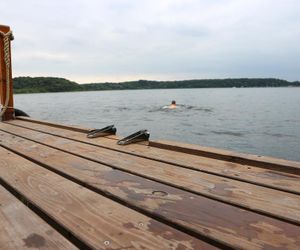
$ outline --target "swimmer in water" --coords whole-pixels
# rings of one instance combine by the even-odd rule
[[[174,100],[172,100],[171,105],[168,106],[169,109],[174,109],[178,106],[176,106],[176,101]]]

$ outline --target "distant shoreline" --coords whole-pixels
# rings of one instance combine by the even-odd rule
[[[36,93],[71,92],[116,90],[163,89],[181,89],[204,88],[242,88],[265,87],[300,87],[300,82],[296,81],[292,82],[274,78],[239,78],[217,79],[199,79],[191,80],[169,81],[154,81],[144,80],[115,83],[101,83],[79,84],[63,78],[51,77],[17,77],[13,79],[14,91],[15,94]]]
[[[238,89],[256,88],[300,88],[300,86],[262,86],[258,87],[198,87],[192,88],[194,87],[188,88],[184,87],[172,88],[149,88],[129,89],[115,89],[95,90],[79,90],[65,91],[37,92],[20,92],[18,91],[13,94],[19,95],[17,94],[37,94],[56,93],[63,93],[80,92],[84,92],[103,91],[119,91],[138,90],[155,90],[162,89],[160,90],[177,89],[219,89],[217,88],[221,89],[225,88],[229,89],[234,88]]]

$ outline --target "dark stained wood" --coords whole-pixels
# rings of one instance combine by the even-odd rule
[[[2,123],[0,129],[31,140],[48,145],[60,150],[70,152],[78,156],[104,164],[111,166],[115,168],[135,174],[186,190],[224,202],[242,207],[258,212],[295,223],[299,225],[300,219],[300,199],[297,195],[279,191],[221,177],[187,169],[179,168],[172,165],[137,157],[131,155],[93,146],[62,138],[58,138],[54,136],[39,132]]]
[[[0,147],[1,162],[0,166],[1,180],[20,194],[30,203],[36,206],[53,220],[91,248],[104,249],[165,249],[169,248],[174,249],[210,249],[215,248],[206,243],[159,222],[100,195],[31,162],[5,149]]]
[[[77,249],[76,247],[64,238],[44,221],[35,214],[28,208],[0,185],[0,249],[34,249],[32,248],[41,249]]]
[[[0,34],[0,92],[1,104],[4,104],[7,97],[6,96],[6,90],[7,92],[6,85],[6,68],[4,60],[4,43],[3,38]],[[13,102],[13,94],[12,73],[12,68],[10,63],[10,76],[9,75],[10,81],[10,90],[8,107],[2,118],[3,121],[13,119],[14,115]],[[10,31],[10,27],[2,25],[0,25],[0,31],[6,33]],[[10,61],[11,63],[11,52],[10,54]],[[0,119],[1,121],[1,116]]]
[[[67,177],[93,190],[121,200],[127,204],[166,220],[182,227],[186,230],[192,231],[198,234],[212,239],[223,244],[240,248],[247,248],[251,249],[259,247],[263,248],[270,243],[274,233],[268,229],[273,228],[280,229],[283,233],[280,240],[272,247],[277,247],[281,245],[288,244],[293,239],[289,237],[287,232],[300,232],[300,228],[296,226],[244,210],[181,190],[136,176],[93,162],[48,147],[25,139],[8,134],[4,132],[0,132],[0,144],[21,155],[24,155],[32,161],[37,162],[48,169]],[[247,223],[251,220],[252,224]],[[225,231],[220,228],[226,228]]]
[[[126,153],[145,158],[149,158],[155,160],[204,172],[255,184],[283,191],[300,194],[300,187],[299,176],[300,172],[292,174],[276,170],[265,169],[260,167],[254,167],[249,165],[245,165],[199,156],[178,152],[152,147],[145,148],[144,146],[135,144],[124,146],[117,145],[115,141],[107,138],[100,138],[90,139],[86,137],[86,134],[47,126],[18,120],[8,122],[12,124],[59,136],[65,138],[82,142],[93,145]]]

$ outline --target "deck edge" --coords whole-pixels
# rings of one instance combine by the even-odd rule
[[[150,141],[147,143],[141,142],[140,145],[155,147],[168,150],[190,154],[195,155],[202,156],[215,159],[247,165],[251,165],[253,166],[279,170],[296,174],[300,174],[300,162],[287,160],[273,157],[242,153],[221,149],[211,147],[207,147],[194,144],[190,144],[179,142],[164,140],[159,140],[155,141]],[[89,132],[92,129],[79,126],[71,125],[58,124],[53,122],[43,121],[26,117],[18,117],[15,119],[35,123],[42,124],[54,127],[66,129],[73,131],[85,133]],[[106,138],[117,140],[119,136],[106,136]]]
[[[219,160],[222,160],[241,164],[273,169],[275,169],[287,172],[291,172],[296,174],[300,174],[300,162],[287,160],[283,159],[266,156],[255,155],[253,154],[239,153],[232,151],[226,150],[210,147],[206,147],[198,145],[181,143],[182,142],[159,140],[157,141],[150,141],[149,146],[185,153],[195,155],[202,156]]]

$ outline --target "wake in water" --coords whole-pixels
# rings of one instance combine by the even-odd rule
[[[170,106],[168,105],[161,107],[159,107],[149,110],[149,112],[157,112],[161,111],[166,112],[174,112],[191,111],[195,111],[208,112],[213,112],[213,110],[212,108],[204,107],[191,106],[191,105],[178,104],[177,103],[176,108],[170,108]]]

